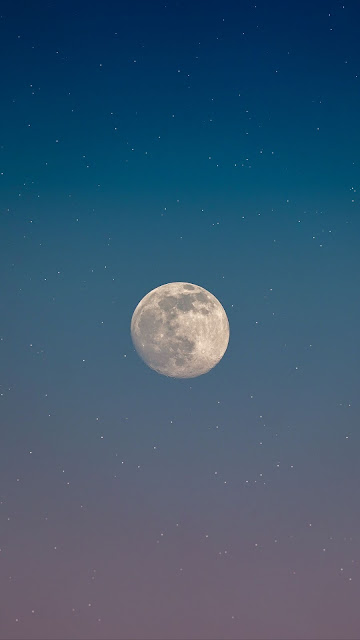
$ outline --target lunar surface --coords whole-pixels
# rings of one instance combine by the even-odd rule
[[[224,309],[216,297],[200,286],[183,282],[173,282],[158,287],[150,292],[140,301],[133,314],[131,324],[131,334],[134,345],[139,355],[149,367],[161,374],[177,378],[192,378],[205,374],[218,364],[227,349],[229,338],[229,322]]]

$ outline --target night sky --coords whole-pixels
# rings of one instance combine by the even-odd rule
[[[286,2],[282,0],[211,1],[137,0],[94,2],[6,0],[0,4],[0,639],[41,640],[357,640],[360,636],[359,384],[360,266],[359,174],[360,152],[360,3],[355,0]],[[222,361],[207,374],[191,379],[172,379],[152,371],[137,355],[130,336],[130,321],[137,303],[153,288],[174,281],[192,282],[210,291],[224,305],[230,324],[230,342]]]

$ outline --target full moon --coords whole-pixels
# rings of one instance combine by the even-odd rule
[[[173,282],[158,287],[147,294],[138,304],[133,314],[131,322],[131,335],[136,350],[145,363],[152,369],[163,375],[178,378],[192,378],[205,374],[217,365],[226,351],[229,340],[229,322],[224,308],[214,295],[198,285],[182,282]]]

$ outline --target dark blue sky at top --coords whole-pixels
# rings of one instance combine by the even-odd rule
[[[359,243],[360,55],[358,37],[360,6],[357,2],[158,2],[2,2],[0,9],[1,92],[0,113],[0,568],[0,638],[107,639],[355,640],[359,637],[360,523],[358,512],[359,460]],[[223,304],[230,322],[230,344],[222,361],[209,374],[190,380],[172,380],[150,370],[138,357],[130,339],[130,319],[139,300],[153,288],[171,281],[191,281],[211,291]]]
[[[359,142],[359,132],[354,120],[360,108],[354,80],[358,62],[356,35],[357,4],[343,9],[341,3],[294,4],[283,2],[253,4],[208,2],[189,5],[180,4],[108,2],[101,9],[98,3],[40,3],[37,7],[25,2],[11,7],[2,43],[5,63],[3,69],[6,134],[13,141],[10,158],[17,161],[16,167],[29,173],[29,162],[34,163],[34,140],[39,151],[53,156],[46,178],[49,189],[71,187],[83,197],[83,189],[94,198],[94,173],[109,197],[138,187],[141,170],[143,193],[161,190],[165,197],[187,185],[189,196],[219,195],[221,188],[229,195],[240,186],[247,198],[262,189],[262,198],[278,194],[277,182],[282,179],[285,191],[305,191],[316,198],[325,189],[334,198],[354,171],[348,155]],[[247,159],[256,170],[240,179],[233,164]],[[125,147],[135,148],[138,155],[122,176],[118,172],[129,150]],[[95,170],[90,174],[79,171],[78,156],[86,155]],[[208,155],[221,166],[209,182]],[[262,148],[266,155],[275,151],[272,166],[258,156]],[[31,121],[31,131],[18,129]],[[144,154],[146,150],[154,157],[150,164]],[[36,168],[45,170],[39,156]],[[54,151],[54,139],[59,139],[59,147]],[[321,132],[315,133],[321,119]]]

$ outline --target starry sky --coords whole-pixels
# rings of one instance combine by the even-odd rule
[[[359,389],[359,248],[360,51],[358,41],[360,6],[356,0],[285,1],[281,0],[206,1],[138,0],[91,2],[4,0],[0,8],[1,90],[0,117],[0,638],[38,640],[357,640],[360,634]],[[151,289],[171,281],[193,282],[212,292],[224,306],[230,322],[230,343],[223,359],[210,373],[193,379],[172,379],[155,373],[140,360],[131,342],[130,323],[135,306]]]

